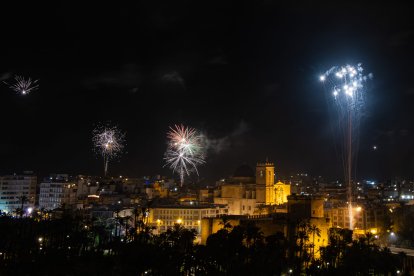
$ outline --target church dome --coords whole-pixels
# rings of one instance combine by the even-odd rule
[[[255,177],[255,175],[254,171],[251,167],[246,164],[242,164],[244,165],[239,166],[235,171],[233,175],[233,177]]]

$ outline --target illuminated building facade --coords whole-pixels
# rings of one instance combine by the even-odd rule
[[[266,162],[267,163],[258,163],[256,167],[256,196],[257,202],[262,203],[266,205],[275,205],[275,192],[274,185],[275,181],[274,164]]]
[[[32,174],[32,172],[26,172],[21,175],[6,175],[0,177],[0,210],[3,212],[7,212],[9,213],[14,212],[23,205],[24,212],[28,208],[33,208],[35,204],[36,196],[37,177]]]
[[[240,166],[231,178],[220,184],[218,192],[214,197],[214,203],[228,205],[230,215],[253,215],[261,213],[260,208],[264,206],[278,205],[287,203],[287,198],[290,194],[290,186],[281,182],[275,183],[274,163],[257,163],[255,174],[247,165]]]
[[[291,195],[286,197],[288,201],[287,205],[288,209],[286,213],[275,213],[264,215],[250,215],[241,216],[231,215],[227,217],[227,221],[233,227],[239,225],[247,225],[251,223],[260,228],[264,236],[268,236],[280,232],[287,238],[290,243],[296,243],[298,236],[298,230],[302,224],[306,224],[308,237],[304,242],[304,246],[310,251],[314,252],[316,258],[320,258],[320,248],[328,246],[329,238],[329,230],[332,226],[330,219],[324,215],[324,197],[301,195]],[[204,218],[202,222],[201,244],[205,244],[209,235],[213,234],[223,228],[222,218]]]
[[[384,231],[385,223],[385,215],[386,211],[384,207],[378,206],[355,206],[353,211],[354,217],[353,221],[354,221],[353,229],[355,234],[359,234],[363,235],[368,232],[375,234],[379,233]],[[347,206],[341,206],[330,208],[325,210],[325,216],[329,218],[332,223],[332,227],[345,228],[350,229],[350,222],[348,208]]]
[[[287,184],[285,184],[279,181],[274,186],[275,196],[274,200],[274,204],[279,205],[284,204],[288,202],[288,196],[291,195],[291,185]]]
[[[69,181],[68,175],[62,174],[57,175],[51,175],[50,177],[46,178],[40,183],[39,204],[39,208],[43,208],[47,210],[51,210],[62,207],[67,207],[77,203],[77,185],[73,182]]]
[[[157,227],[155,232],[161,233],[164,232],[169,228],[173,227],[175,224],[179,224],[188,229],[196,229],[198,236],[201,232],[201,219],[209,217],[217,217],[228,214],[228,210],[227,207],[218,205],[209,205],[189,206],[187,205],[179,206],[173,205],[175,206],[163,206],[151,207],[149,211],[149,215],[148,220],[149,225]]]

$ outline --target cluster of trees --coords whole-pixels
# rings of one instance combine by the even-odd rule
[[[352,240],[352,232],[341,229],[331,229],[329,245],[316,254],[313,242],[319,234],[318,228],[306,222],[298,222],[295,236],[289,240],[281,232],[265,237],[259,228],[253,223],[236,226],[230,225],[226,218],[222,218],[222,229],[208,237],[206,245],[195,244],[196,231],[187,229],[178,224],[159,235],[153,234],[153,228],[147,225],[142,214],[146,211],[137,209],[132,227],[128,227],[127,218],[114,217],[112,224],[101,220],[88,220],[76,215],[65,215],[59,219],[52,219],[48,216],[26,218],[0,217],[0,275],[190,275],[284,275],[288,274],[329,275],[335,274],[342,275],[394,275],[402,266],[405,256],[393,255],[388,250],[375,245],[371,234],[356,240]]]

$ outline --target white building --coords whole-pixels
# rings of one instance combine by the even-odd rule
[[[77,186],[75,182],[69,180],[68,175],[62,174],[57,175],[53,175],[48,178],[46,178],[40,183],[39,204],[39,208],[43,208],[47,210],[52,210],[61,207],[69,206],[77,203]]]
[[[228,210],[226,206],[212,205],[200,205],[196,206],[186,205],[177,205],[175,206],[164,206],[154,207],[150,208],[148,220],[149,224],[156,227],[156,233],[161,233],[165,232],[169,228],[173,227],[175,224],[179,224],[188,229],[195,229],[197,232],[198,238],[200,238],[201,230],[201,218],[217,217],[228,214]]]
[[[21,175],[10,175],[0,176],[0,210],[3,212],[16,212],[16,209],[21,208],[23,204],[23,209],[26,213],[29,208],[33,208],[35,204],[36,195],[37,177],[30,172],[26,172]]]

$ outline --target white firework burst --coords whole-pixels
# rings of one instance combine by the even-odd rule
[[[21,95],[26,95],[38,89],[39,85],[38,84],[38,80],[32,80],[30,77],[26,79],[22,76],[15,75],[14,79],[14,83],[12,84],[5,83],[9,85],[9,89],[10,88],[17,93]]]
[[[348,206],[350,221],[350,229],[353,229],[354,224],[353,219],[353,210],[352,203],[353,199],[352,190],[352,180],[355,169],[354,162],[357,158],[359,139],[359,127],[366,96],[365,82],[373,77],[373,74],[364,75],[362,66],[360,63],[355,66],[350,65],[340,66],[334,66],[319,77],[324,84],[334,102],[336,116],[334,120],[335,124],[334,131],[338,137],[337,141],[340,146],[344,170],[345,182],[348,188],[347,196],[348,198]]]
[[[109,161],[119,156],[123,152],[125,139],[125,134],[120,131],[116,126],[99,126],[93,130],[93,137],[92,139],[95,151],[103,157],[104,161],[104,171],[105,177],[107,174]]]
[[[202,136],[193,128],[186,127],[182,125],[175,125],[175,127],[170,127],[170,131],[167,133],[168,143],[168,148],[164,155],[165,165],[170,167],[173,171],[179,173],[181,186],[183,185],[185,175],[190,175],[194,171],[198,174],[197,166],[205,163],[205,151],[202,145]]]

